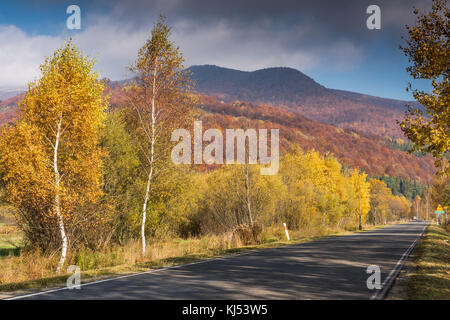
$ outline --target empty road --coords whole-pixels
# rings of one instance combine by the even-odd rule
[[[411,222],[406,224],[396,225],[370,231],[344,236],[329,237],[307,243],[290,245],[204,261],[172,268],[162,269],[115,279],[84,284],[80,289],[62,289],[20,297],[24,299],[370,299],[376,291],[368,289],[366,283],[368,276],[366,270],[369,265],[378,265],[381,270],[382,283],[395,267],[402,256],[422,233],[427,224],[426,222]]]

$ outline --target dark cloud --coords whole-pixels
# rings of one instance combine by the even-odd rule
[[[199,28],[223,22],[229,28],[242,30],[259,28],[264,31],[286,37],[286,42],[293,43],[302,34],[301,30],[308,29],[311,36],[307,39],[312,44],[335,39],[344,39],[354,41],[362,41],[377,34],[366,28],[366,8],[373,3],[380,6],[382,13],[382,27],[395,37],[399,37],[404,31],[404,25],[413,22],[412,6],[421,8],[429,6],[430,0],[380,0],[349,0],[345,1],[333,0],[307,0],[226,0],[166,0],[150,1],[132,0],[115,2],[113,14],[120,20],[132,21],[138,27],[143,23],[147,23],[150,16],[156,16],[160,13],[167,15],[169,22],[175,24],[180,21],[189,21]]]
[[[100,0],[105,5],[113,6],[109,14],[119,24],[125,24],[137,31],[149,30],[160,13],[166,15],[169,24],[173,26],[174,36],[186,54],[189,64],[207,62],[248,69],[254,67],[265,67],[269,63],[283,65],[283,60],[275,57],[285,58],[286,65],[299,68],[305,68],[326,62],[332,68],[349,67],[363,60],[369,47],[372,51],[375,40],[382,43],[374,49],[382,51],[397,49],[405,30],[404,26],[414,22],[413,6],[421,8],[429,6],[429,0],[349,0],[345,1],[333,0],[326,1],[316,0],[301,1],[297,0],[230,0],[226,1],[208,0],[166,0],[146,1],[140,0],[112,1]],[[382,28],[379,32],[366,29],[367,7],[373,4],[380,6],[382,18]],[[257,55],[266,52],[268,56]],[[210,34],[215,29],[216,35]],[[213,55],[216,59],[209,59]]]

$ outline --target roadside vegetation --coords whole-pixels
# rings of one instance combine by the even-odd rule
[[[430,299],[435,300],[450,300],[450,233],[450,224],[445,225],[447,226],[429,225],[423,238],[416,248],[414,261],[416,268],[410,276],[408,280],[407,294],[409,299],[420,300],[426,300]]]

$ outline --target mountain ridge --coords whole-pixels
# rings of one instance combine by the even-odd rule
[[[343,90],[326,88],[308,76],[298,70],[287,67],[277,67],[248,71],[243,71],[211,65],[196,65],[187,68],[196,84],[196,90],[201,94],[211,96],[228,103],[235,101],[251,102],[280,107],[305,116],[310,119],[337,126],[341,128],[347,128],[365,132],[371,134],[401,138],[405,138],[396,121],[403,119],[408,104],[420,108],[418,103],[411,101],[406,101],[380,97]]]
[[[358,99],[364,98],[376,100],[384,100],[393,103],[402,103],[417,104],[417,102],[410,100],[401,100],[392,98],[376,96],[369,94],[356,92],[348,90],[328,88],[322,85],[304,73],[292,67],[270,67],[249,71],[235,69],[209,64],[203,65],[193,65],[185,69],[192,73],[197,84],[205,82],[205,76],[201,75],[200,82],[194,73],[203,72],[208,72],[212,74],[217,78],[226,73],[228,77],[233,73],[236,75],[242,75],[248,78],[245,80],[251,80],[251,76],[267,73],[273,71],[278,72],[282,71],[291,75],[296,75],[299,81],[300,80],[304,79],[316,85],[318,90],[323,89],[352,97]],[[206,80],[214,80],[211,76]],[[240,83],[243,81],[237,81]]]

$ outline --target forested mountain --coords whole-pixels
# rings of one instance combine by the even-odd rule
[[[419,107],[418,103],[383,98],[341,90],[329,89],[321,85],[308,76],[297,70],[285,67],[270,68],[247,72],[210,65],[201,66],[193,66],[187,69],[191,74],[196,83],[196,89],[198,93],[214,97],[221,101],[229,103],[235,101],[252,102],[280,107],[308,118],[339,127],[352,129],[366,133],[397,138],[405,138],[396,121],[402,119],[408,104]],[[7,119],[12,115],[8,108],[16,97],[0,102],[0,117]],[[121,86],[126,81],[108,81],[109,85],[114,89]]]
[[[23,98],[24,94],[20,94],[0,102],[0,125],[4,123],[7,123],[11,121],[16,117],[17,105],[18,101]]]
[[[282,104],[294,105],[306,99],[304,98],[315,96],[322,96],[328,94],[328,90],[303,73],[291,68],[270,68],[249,72],[230,69],[208,65],[203,66],[193,66],[187,69],[191,74],[196,83],[197,90],[201,93],[216,97],[227,102],[238,100],[269,103],[277,105]]]
[[[407,103],[417,107],[418,103],[382,98],[351,92],[326,88],[299,71],[291,68],[270,68],[249,72],[230,69],[209,65],[188,67],[196,82],[198,93],[212,96],[225,102],[232,102],[236,100],[248,102],[253,102],[282,107],[311,119],[330,124],[343,128],[349,128],[372,134],[389,136],[397,138],[404,137],[395,120],[403,118]]]
[[[321,102],[320,107],[306,107],[306,103],[301,108],[307,112],[299,111],[299,107],[280,107],[269,104],[244,102],[228,99],[222,94],[212,92],[212,96],[201,95],[199,107],[205,127],[233,128],[242,127],[249,127],[253,128],[266,127],[280,128],[281,148],[285,150],[292,144],[298,144],[306,150],[314,149],[322,153],[332,153],[345,165],[362,169],[370,175],[379,176],[387,175],[413,181],[417,180],[428,184],[434,171],[433,161],[431,157],[419,157],[393,147],[391,141],[375,133],[382,133],[375,130],[366,130],[358,124],[365,123],[383,127],[383,120],[386,125],[389,117],[397,113],[402,113],[399,101],[361,95],[354,93],[327,89],[295,70],[287,68],[268,69],[253,73],[213,67],[208,69],[205,78],[196,84],[201,93],[206,86],[208,92],[214,87],[215,79],[222,79],[222,86],[231,92],[240,88],[247,82],[253,83],[248,92],[247,98],[257,97],[251,90],[258,92],[258,86],[264,87],[264,83],[275,90],[279,82],[283,82],[287,73],[291,79],[291,85],[284,88],[287,98],[290,90],[299,90],[309,97],[302,100],[314,99]],[[117,108],[127,104],[123,91],[124,81],[107,81],[106,93],[111,95],[110,102],[112,108]],[[19,95],[0,103],[0,121],[4,123],[12,120],[15,116],[17,102],[23,96]],[[346,103],[344,110],[336,111],[337,105],[331,103],[333,92],[338,92],[343,98],[353,99],[352,104]],[[362,108],[358,100],[378,104],[378,107]],[[271,94],[271,90],[261,91],[261,95],[267,98]],[[328,124],[330,119],[339,122],[336,126]],[[237,73],[243,80],[233,82]],[[343,125],[346,118],[348,124],[357,124],[352,126]],[[190,70],[195,72],[198,68],[194,67]],[[301,89],[299,83],[305,83]],[[219,96],[224,99],[212,97]],[[315,118],[321,121],[311,120]],[[299,82],[294,80],[303,79]]]
[[[24,90],[15,89],[3,88],[0,87],[0,102],[8,99],[20,94],[24,92]]]
[[[387,147],[386,139],[381,137],[367,134],[348,129],[343,129],[309,119],[296,113],[277,107],[240,102],[231,104],[217,101],[214,97],[203,96],[199,107],[202,111],[202,116],[204,127],[235,128],[280,128],[280,136],[281,152],[287,150],[291,144],[298,144],[305,150],[315,149],[323,154],[332,153],[344,164],[351,167],[363,169],[368,175],[380,176],[387,175],[409,180],[419,180],[423,183],[428,183],[434,172],[433,160],[430,156],[418,157],[401,150]]]

